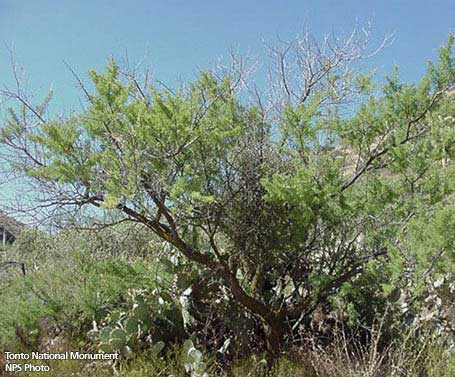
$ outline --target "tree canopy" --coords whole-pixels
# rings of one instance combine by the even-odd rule
[[[233,300],[263,321],[271,349],[279,350],[286,335],[320,304],[375,263],[380,263],[391,276],[393,285],[398,284],[404,273],[417,283],[430,274],[454,273],[455,227],[455,130],[454,126],[455,104],[455,73],[454,36],[449,36],[447,44],[440,49],[438,62],[430,63],[424,77],[417,83],[403,83],[396,71],[380,86],[371,74],[362,74],[353,68],[355,62],[365,57],[363,43],[354,35],[336,44],[315,45],[312,39],[303,39],[274,50],[276,75],[271,81],[271,101],[267,102],[265,93],[248,84],[238,65],[225,72],[205,71],[193,82],[175,91],[155,85],[141,85],[137,76],[124,71],[114,60],[109,63],[104,73],[90,72],[94,90],[89,90],[79,81],[86,99],[86,109],[68,116],[47,118],[45,109],[49,99],[35,107],[20,91],[3,90],[2,95],[17,101],[0,130],[0,143],[8,151],[2,155],[10,172],[30,182],[35,193],[34,208],[79,210],[88,206],[97,208],[95,213],[120,212],[115,221],[131,221],[143,224],[228,289]],[[242,88],[254,99],[240,93]]]

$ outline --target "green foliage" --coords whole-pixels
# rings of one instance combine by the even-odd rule
[[[125,254],[124,245],[132,246],[134,238],[138,238],[139,234],[129,237],[122,232],[107,232],[93,236],[89,233],[69,232],[62,233],[56,237],[50,237],[43,234],[24,234],[13,247],[18,251],[14,255],[24,261],[28,274],[24,277],[18,274],[3,282],[3,288],[0,294],[3,304],[0,309],[0,345],[15,338],[16,327],[22,328],[32,338],[40,333],[39,321],[44,318],[51,318],[57,327],[76,337],[85,338],[85,334],[92,321],[101,321],[113,309],[124,303],[125,295],[129,288],[152,290],[165,286],[167,278],[164,272],[144,259]],[[147,242],[141,246],[147,247]]]
[[[304,377],[316,377],[317,375],[315,369],[307,362],[298,357],[290,355],[283,356],[274,361],[273,365],[271,367],[263,355],[253,355],[249,357],[239,360],[233,365],[230,372],[233,377],[249,376],[254,377],[285,377],[289,376]]]
[[[195,81],[173,92],[156,86],[142,88],[112,60],[103,73],[90,72],[94,90],[87,94],[87,109],[63,119],[41,120],[30,129],[12,109],[0,138],[13,157],[12,170],[34,184],[43,209],[68,208],[78,213],[90,206],[93,219],[106,225],[121,221],[139,224],[169,245],[163,249],[167,263],[159,268],[160,279],[153,280],[151,266],[140,259],[128,259],[135,251],[130,249],[123,258],[96,257],[91,242],[83,241],[70,260],[54,255],[50,263],[16,284],[23,284],[21,301],[36,300],[36,316],[50,315],[65,323],[100,321],[126,301],[122,295],[131,288],[153,291],[157,281],[169,285],[172,272],[177,272],[177,288],[193,292],[199,273],[221,293],[200,299],[231,300],[254,316],[253,324],[261,323],[263,342],[271,353],[279,353],[298,326],[339,292],[352,317],[374,318],[360,307],[368,300],[355,285],[365,286],[374,298],[375,307],[382,311],[385,302],[405,290],[408,301],[421,296],[431,283],[444,277],[445,288],[450,287],[453,278],[455,166],[454,94],[455,76],[454,36],[449,36],[447,44],[440,49],[439,57],[418,83],[402,83],[397,70],[378,86],[373,75],[354,74],[350,68],[355,53],[320,56],[326,48],[313,48],[316,58],[305,65],[313,76],[280,81],[287,94],[268,111],[261,101],[252,105],[236,90],[244,78],[203,71]],[[129,318],[121,318],[117,325],[110,324],[105,333],[111,348],[125,348],[134,336],[124,330]],[[25,324],[33,322],[24,308],[15,311]],[[192,264],[172,263],[177,251]],[[298,68],[309,57],[296,56]],[[300,96],[289,89],[300,87],[306,86]],[[6,302],[17,300],[4,292]],[[13,328],[11,314],[5,328]],[[144,326],[144,317],[133,324]]]
[[[89,337],[98,344],[100,351],[108,353],[119,352],[126,357],[130,357],[132,353],[146,347],[150,349],[152,353],[158,354],[163,348],[165,344],[162,340],[157,340],[160,334],[154,327],[158,326],[158,319],[166,319],[174,328],[169,330],[176,334],[184,331],[175,329],[179,324],[182,328],[182,321],[175,317],[166,318],[172,310],[171,306],[172,298],[166,298],[166,302],[156,291],[150,294],[142,290],[130,290],[122,307],[110,312],[105,319],[98,324],[95,323],[95,328],[89,332]]]
[[[120,370],[121,375],[127,377],[155,377],[162,376],[185,377],[207,377],[217,375],[224,375],[223,371],[217,368],[214,362],[195,347],[192,341],[188,340],[179,346],[174,346],[168,349],[166,353],[159,356],[155,354],[146,353],[138,356],[128,362],[121,365]]]

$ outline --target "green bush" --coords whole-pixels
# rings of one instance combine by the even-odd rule
[[[196,348],[191,340],[187,340],[181,345],[175,345],[166,350],[166,353],[159,356],[155,353],[145,353],[121,365],[119,372],[122,377],[156,377],[161,376],[184,377],[201,377],[222,376],[226,374],[217,366],[213,359]]]
[[[348,313],[348,318],[363,326],[378,322],[378,317],[383,318],[380,337],[364,339],[353,334],[349,341],[342,334],[323,349],[297,349],[296,355],[287,352],[271,363],[262,354],[254,353],[247,357],[238,352],[228,354],[216,353],[210,344],[204,342],[203,332],[196,326],[191,336],[205,344],[210,353],[186,338],[178,295],[185,287],[192,286],[191,302],[183,308],[191,318],[207,325],[210,315],[227,328],[239,328],[239,335],[244,334],[242,318],[229,301],[229,294],[222,301],[218,295],[212,296],[206,281],[199,276],[199,284],[195,285],[199,272],[174,260],[160,259],[160,245],[140,228],[132,229],[120,227],[96,232],[81,232],[66,230],[54,236],[32,231],[25,232],[15,245],[7,250],[6,258],[25,263],[28,272],[25,276],[13,269],[2,272],[0,296],[0,347],[11,351],[37,349],[46,341],[62,336],[69,340],[60,344],[67,349],[99,349],[109,352],[119,350],[123,353],[120,363],[116,365],[67,361],[52,362],[52,376],[67,375],[105,377],[113,375],[115,368],[124,377],[170,376],[177,377],[235,376],[268,377],[297,376],[307,377],[322,376],[367,376],[426,377],[448,377],[455,373],[455,360],[448,336],[437,336],[432,328],[401,334],[405,324],[393,316],[381,317],[393,301],[393,292],[388,293],[381,290],[381,283],[388,276],[381,268],[381,260],[369,265],[370,270],[351,284],[345,284],[332,303]],[[220,342],[235,338],[237,333],[229,331]],[[218,299],[217,307],[211,305]]]
[[[128,242],[128,235],[122,232],[110,231],[95,235],[88,233],[72,231],[66,231],[54,237],[43,234],[29,233],[19,240],[11,252],[11,256],[26,263],[27,273],[25,277],[19,274],[9,274],[9,279],[2,281],[0,316],[0,344],[6,344],[14,340],[19,329],[30,336],[38,337],[44,335],[39,323],[45,318],[59,331],[64,330],[70,337],[79,337],[83,340],[93,321],[101,321],[113,310],[124,303],[128,289],[143,289],[149,291],[159,288],[165,289],[169,278],[159,264],[149,245],[150,240],[136,245],[150,250],[150,255],[146,258],[124,250]]]

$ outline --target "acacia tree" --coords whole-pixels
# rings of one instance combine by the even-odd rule
[[[318,44],[309,35],[271,50],[274,60],[270,72],[271,91],[261,94],[251,84],[245,88],[255,101],[249,101],[237,91],[246,84],[240,63],[221,74],[211,71],[202,72],[196,81],[174,92],[154,85],[142,85],[136,75],[123,70],[112,60],[104,73],[90,72],[94,90],[89,90],[78,80],[87,101],[86,110],[63,117],[48,118],[46,112],[47,99],[38,107],[20,90],[3,89],[2,96],[19,102],[19,106],[11,108],[1,130],[2,159],[9,173],[31,184],[34,210],[96,208],[94,215],[109,212],[121,213],[117,220],[141,223],[228,288],[232,299],[263,322],[270,351],[278,352],[282,349],[286,337],[300,322],[344,284],[360,275],[371,260],[380,260],[401,272],[404,260],[418,262],[427,269],[448,269],[439,261],[454,250],[453,234],[442,224],[454,224],[454,128],[455,100],[449,94],[455,83],[454,37],[450,37],[446,46],[441,48],[438,63],[429,65],[426,75],[418,84],[403,84],[396,73],[388,78],[382,88],[376,88],[371,76],[355,73],[353,63],[367,56],[365,39],[354,33],[344,39],[327,39]],[[415,247],[420,235],[434,232],[430,247]]]

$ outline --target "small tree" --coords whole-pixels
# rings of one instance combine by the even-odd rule
[[[35,107],[21,90],[3,90],[2,95],[19,101],[19,107],[11,109],[1,130],[2,158],[11,173],[32,184],[34,208],[42,211],[94,207],[93,216],[110,211],[123,214],[107,224],[127,220],[144,225],[228,288],[233,300],[263,321],[270,351],[279,353],[288,334],[307,316],[345,283],[362,273],[369,262],[376,259],[389,261],[390,268],[401,272],[404,257],[431,268],[448,268],[438,261],[454,250],[454,239],[443,225],[454,223],[454,128],[455,100],[449,93],[455,83],[455,61],[452,35],[440,52],[439,63],[430,65],[424,78],[417,84],[403,84],[396,74],[388,78],[381,89],[376,88],[370,75],[356,74],[353,63],[368,56],[366,40],[355,32],[344,39],[327,39],[318,44],[309,35],[271,50],[275,65],[270,69],[271,101],[251,86],[246,87],[255,101],[248,101],[237,92],[246,83],[239,59],[224,75],[209,71],[201,73],[198,80],[175,92],[152,85],[143,86],[131,71],[123,72],[112,60],[104,73],[90,72],[95,90],[89,92],[78,78],[87,100],[87,108],[82,112],[51,119],[46,118],[47,100]],[[422,233],[439,231],[429,249],[415,248],[417,224]]]

